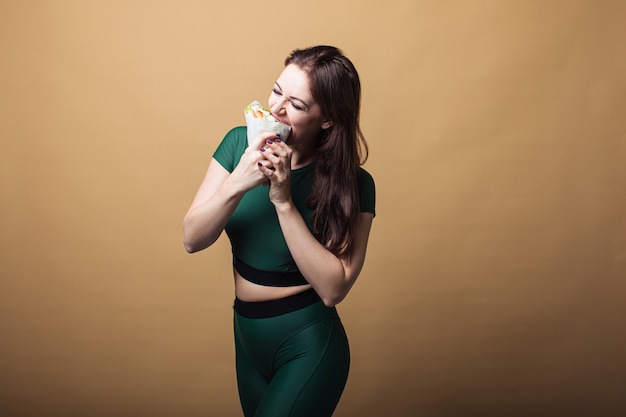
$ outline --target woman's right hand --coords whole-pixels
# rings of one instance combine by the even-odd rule
[[[260,152],[263,152],[267,140],[275,138],[276,134],[269,132],[262,132],[257,137],[253,143],[248,147],[242,155],[238,164],[230,175],[229,182],[233,186],[240,192],[244,193],[257,186],[262,184],[267,185],[269,181],[268,179],[259,168],[259,162],[264,159]]]

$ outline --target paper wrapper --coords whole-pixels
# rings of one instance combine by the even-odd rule
[[[270,112],[262,107],[258,101],[254,101],[245,108],[244,112],[247,128],[247,133],[248,145],[251,146],[261,132],[270,132],[279,134],[283,140],[286,140],[291,130],[291,126],[280,122],[273,117]]]

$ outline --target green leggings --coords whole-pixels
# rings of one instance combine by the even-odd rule
[[[313,304],[288,313],[266,318],[254,318],[246,317],[235,311],[234,325],[238,390],[245,417],[330,417],[339,401],[347,380],[350,362],[349,346],[345,332],[335,308],[329,308],[319,301]]]

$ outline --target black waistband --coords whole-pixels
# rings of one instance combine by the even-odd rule
[[[295,311],[313,304],[321,300],[317,293],[312,288],[303,292],[283,298],[274,300],[257,302],[248,302],[235,298],[234,305],[234,310],[242,316],[250,318],[267,318],[277,316]]]
[[[272,272],[260,270],[250,266],[241,261],[237,257],[233,257],[233,264],[235,268],[242,277],[248,281],[252,282],[259,285],[275,287],[285,287],[302,285],[309,284],[304,277],[299,271],[287,272]]]

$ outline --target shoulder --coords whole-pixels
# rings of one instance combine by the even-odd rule
[[[214,158],[225,168],[230,172],[233,170],[247,146],[247,128],[244,126],[237,126],[228,131],[218,146],[213,155]]]
[[[362,212],[369,212],[375,215],[376,211],[376,196],[375,183],[372,175],[368,171],[361,167],[360,166],[357,173],[358,193],[359,191],[360,207]]]
[[[221,142],[219,146],[225,146],[238,147],[247,146],[247,130],[246,126],[237,126],[232,128],[226,133]]]
[[[375,187],[375,184],[373,176],[366,170],[362,167],[359,167],[358,170],[357,175],[357,179],[359,187]]]
[[[247,143],[247,130],[246,126],[237,126],[229,130],[225,136],[224,140],[228,140],[233,141],[239,143]]]

